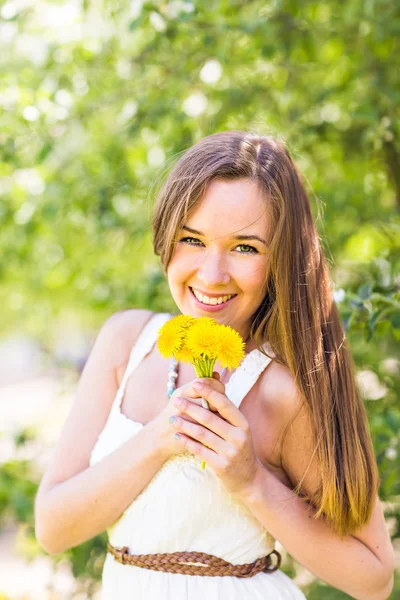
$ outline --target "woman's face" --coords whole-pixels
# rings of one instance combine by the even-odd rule
[[[253,315],[265,296],[265,278],[268,255],[268,249],[266,243],[269,221],[266,203],[256,183],[246,178],[230,181],[212,180],[202,201],[178,233],[176,248],[167,270],[168,280],[172,295],[182,314],[189,314],[196,317],[205,316],[213,317],[219,323],[231,326],[246,339],[249,333]]]

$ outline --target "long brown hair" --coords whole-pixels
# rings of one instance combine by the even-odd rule
[[[254,315],[250,334],[260,351],[264,352],[263,344],[268,341],[277,362],[289,369],[310,412],[315,446],[321,477],[319,488],[311,497],[301,491],[302,479],[294,489],[316,507],[315,519],[323,515],[340,536],[350,534],[369,521],[378,489],[379,477],[365,409],[356,382],[354,365],[338,310],[333,299],[328,266],[313,219],[308,195],[297,168],[283,142],[271,137],[231,129],[205,137],[184,153],[170,173],[157,198],[153,220],[154,249],[166,270],[172,257],[178,232],[200,201],[210,181],[217,178],[227,180],[246,178],[256,181],[264,194],[272,220],[268,238],[269,258],[266,276],[266,296]]]

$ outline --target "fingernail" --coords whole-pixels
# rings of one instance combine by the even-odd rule
[[[173,402],[175,406],[180,406],[184,403],[183,402],[182,398],[178,397],[173,401],[175,402]]]
[[[192,386],[196,391],[200,390],[203,386],[203,383],[199,381],[195,381],[192,385]]]
[[[177,433],[175,433],[174,436],[175,439],[179,440],[181,436]]]
[[[176,418],[175,416],[171,416],[169,419],[169,421],[172,425],[173,424],[176,422]]]

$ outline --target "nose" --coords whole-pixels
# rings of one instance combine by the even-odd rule
[[[199,279],[208,290],[219,285],[225,285],[229,283],[231,278],[225,266],[224,261],[221,256],[217,256],[213,253],[207,253],[203,258],[203,260],[197,274]]]

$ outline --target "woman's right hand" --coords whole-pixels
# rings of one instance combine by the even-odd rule
[[[178,416],[192,423],[196,423],[190,416],[182,414],[174,404],[174,400],[178,397],[183,397],[202,407],[202,398],[200,393],[192,388],[192,384],[199,379],[204,379],[205,381],[212,382],[212,386],[221,393],[225,393],[225,385],[219,379],[219,372],[213,371],[213,378],[196,378],[176,389],[168,400],[168,403],[164,409],[152,422],[154,432],[157,437],[157,442],[166,459],[174,455],[182,453],[182,445],[174,437],[176,430],[169,421],[170,416]],[[217,413],[217,411],[210,406],[210,410]]]

